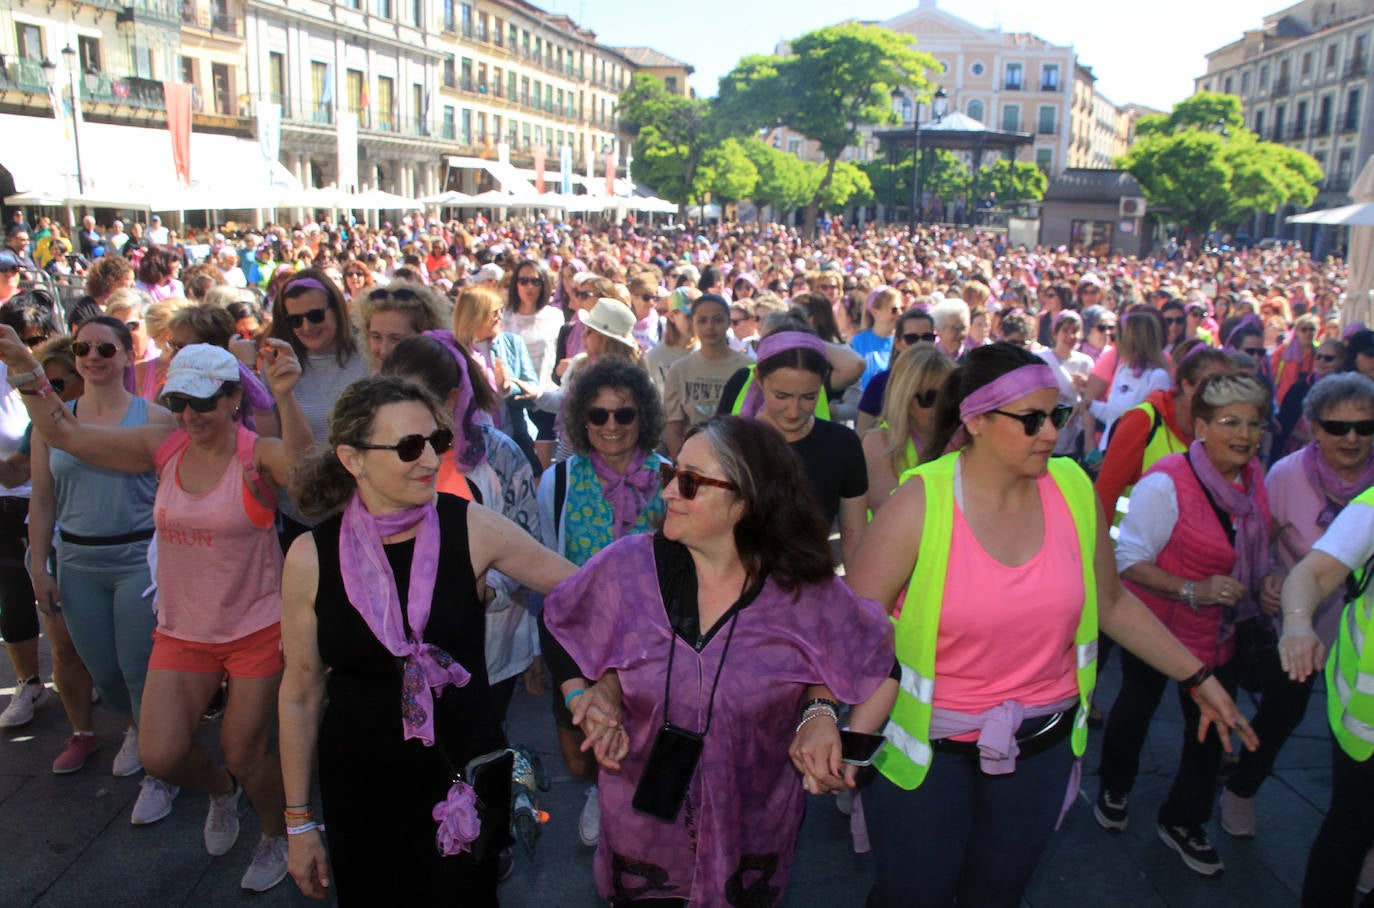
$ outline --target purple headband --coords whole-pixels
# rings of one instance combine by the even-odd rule
[[[328,296],[332,296],[332,292],[330,288],[317,279],[312,277],[304,277],[290,280],[282,290],[283,297],[289,292],[295,292],[299,288],[303,288],[319,290]]]
[[[769,335],[761,340],[757,348],[757,360],[760,364],[777,355],[795,349],[804,349],[811,350],[825,357],[827,353],[826,345],[820,338],[802,331],[783,330]],[[748,390],[739,415],[748,418],[754,418],[763,407],[763,393],[759,382],[756,377],[749,384]]]
[[[960,405],[960,421],[965,424],[974,417],[985,414],[1040,390],[1050,389],[1058,391],[1059,385],[1048,364],[1026,364],[1003,375],[969,395]],[[968,431],[961,425],[951,440],[950,450],[961,448],[968,442]]]
[[[1062,309],[1055,317],[1052,323],[1052,334],[1057,333],[1062,323],[1066,320],[1076,320],[1081,326],[1082,322],[1082,317],[1078,311],[1067,309]]]
[[[455,432],[455,460],[464,472],[484,462],[487,455],[484,436],[479,424],[491,422],[489,418],[482,419],[483,414],[476,402],[468,369],[468,358],[464,356],[453,334],[446,330],[430,330],[423,332],[424,336],[434,339],[444,346],[455,357],[459,379],[457,400],[454,408]]]

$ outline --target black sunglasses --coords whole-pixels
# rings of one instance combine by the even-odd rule
[[[597,293],[594,291],[576,291],[575,296],[580,299],[592,299],[597,298]]]
[[[49,335],[44,334],[35,336],[22,338],[24,345],[32,349],[38,347],[48,340]]]
[[[188,406],[195,412],[201,414],[207,414],[216,409],[218,400],[226,394],[224,387],[210,396],[201,398],[181,395],[169,396],[164,397],[164,405],[174,414],[181,414]]]
[[[1332,420],[1317,420],[1319,426],[1328,434],[1338,437],[1343,437],[1353,430],[1358,436],[1365,437],[1374,436],[1374,419],[1354,421]]]
[[[299,329],[308,321],[312,324],[320,324],[324,322],[328,311],[327,307],[321,307],[312,309],[300,314],[289,314],[284,317],[289,327],[293,329]]]
[[[989,411],[1021,422],[1026,436],[1031,437],[1038,435],[1047,420],[1053,423],[1056,429],[1063,429],[1071,417],[1074,408],[1066,406],[1058,406],[1048,413],[1037,410],[1022,414],[1018,414],[996,409]]]
[[[913,400],[921,409],[928,409],[934,405],[938,392],[938,388],[930,388],[923,391],[917,392],[913,395]]]
[[[422,454],[427,441],[438,456],[442,455],[451,449],[454,439],[454,432],[446,428],[439,428],[427,436],[416,434],[404,436],[392,445],[380,445],[357,443],[352,446],[362,450],[394,450],[401,462],[415,462]]]
[[[1315,354],[1315,359],[1328,363],[1334,363],[1339,361],[1342,357],[1332,354],[1326,354],[1319,353]]]
[[[1241,348],[1240,352],[1241,352],[1252,357],[1261,357],[1265,355],[1265,351],[1263,347],[1256,347],[1254,348]]]
[[[68,383],[79,376],[68,375],[62,378],[55,378],[49,379],[49,384],[56,393],[60,395],[66,390]]]
[[[133,320],[135,321],[127,321],[124,323],[126,328],[131,332],[138,331],[141,325],[141,321]]]
[[[632,407],[623,407],[612,410],[600,407],[588,409],[587,414],[588,422],[596,426],[604,426],[613,415],[616,423],[623,426],[632,424],[636,420],[638,411]]]
[[[85,357],[94,348],[100,357],[104,359],[113,358],[118,350],[117,345],[112,342],[104,342],[93,344],[87,341],[77,341],[72,343],[72,353],[79,358]]]
[[[1163,320],[1165,324],[1169,326],[1186,324],[1186,317],[1165,317]]]
[[[923,342],[934,343],[937,339],[937,334],[933,332],[925,333],[904,333],[902,336],[904,341],[908,346]]]
[[[666,489],[676,479],[678,483],[678,490],[682,498],[686,500],[693,500],[702,486],[710,486],[735,491],[736,487],[733,483],[705,476],[691,471],[678,469],[671,464],[660,464],[659,475],[661,488]]]
[[[540,286],[544,283],[542,279],[538,277],[530,277],[529,276],[517,278],[517,283],[522,286]]]

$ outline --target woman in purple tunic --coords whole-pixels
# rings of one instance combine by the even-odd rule
[[[788,876],[804,803],[803,777],[789,761],[789,749],[825,752],[824,761],[798,757],[806,767],[828,762],[832,776],[841,768],[832,709],[803,702],[827,688],[839,699],[857,705],[850,724],[868,732],[880,726],[896,694],[891,627],[877,603],[854,596],[834,575],[825,527],[795,459],[776,430],[752,420],[718,416],[689,434],[676,467],[662,466],[667,513],[661,534],[628,536],[610,545],[549,594],[543,614],[548,628],[567,653],[545,655],[568,700],[574,703],[587,680],[616,672],[623,694],[621,726],[629,741],[612,754],[600,747],[603,818],[595,869],[598,892],[613,904],[772,906],[780,900]]]

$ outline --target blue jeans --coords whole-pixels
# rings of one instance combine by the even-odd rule
[[[58,570],[58,586],[63,616],[77,651],[102,697],[116,710],[137,719],[152,647],[152,634],[157,622],[149,601],[142,593],[151,583],[148,567],[143,564],[128,571],[88,571],[63,565]]]
[[[954,905],[1017,907],[1052,834],[1064,800],[1074,760],[1068,739],[1048,751],[1018,760],[1014,773],[994,776],[982,772],[976,759],[937,752],[922,785],[908,792],[875,773],[875,781],[863,789],[863,809],[876,865],[876,882],[868,901],[869,908],[947,908]]]

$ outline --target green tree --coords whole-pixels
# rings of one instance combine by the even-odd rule
[[[1138,139],[1130,151],[1116,162],[1138,180],[1151,204],[1167,207],[1179,223],[1200,233],[1220,224],[1232,224],[1256,211],[1273,211],[1283,204],[1309,205],[1316,194],[1316,183],[1322,179],[1321,167],[1305,153],[1263,140],[1244,127],[1240,101],[1233,96],[1201,92],[1175,106],[1173,113],[1144,118],[1137,124]]]
[[[1048,187],[1048,177],[1032,163],[1011,161],[1000,157],[989,167],[984,168],[979,175],[976,190],[979,196],[985,197],[991,192],[999,202],[1006,201],[1041,200]]]
[[[754,137],[741,141],[743,149],[758,172],[759,178],[753,192],[753,200],[762,205],[772,206],[779,218],[784,218],[807,203],[813,194],[807,164],[793,155],[787,154]]]
[[[874,199],[873,189],[867,174],[856,165],[849,162],[840,162],[834,167],[829,180],[824,186],[815,190],[821,209],[832,212],[838,212],[849,206],[864,206],[872,203]],[[813,163],[808,165],[812,172],[812,178],[817,186],[825,180],[826,170],[823,165]]]
[[[735,69],[721,79],[717,106],[725,121],[738,128],[753,130],[785,125],[818,143],[825,158],[824,172],[807,206],[805,222],[807,232],[814,232],[817,211],[832,180],[844,148],[858,144],[859,127],[892,122],[890,89],[905,86],[919,95],[930,92],[926,72],[940,66],[932,56],[910,49],[910,38],[881,27],[851,22],[812,31],[791,42],[791,55],[784,57],[753,56],[742,59]]]
[[[723,204],[751,197],[759,180],[759,172],[738,140],[730,138],[704,151],[700,166],[698,182],[703,192],[692,201],[700,201],[708,191],[713,201]]]
[[[617,107],[622,129],[634,137],[641,164],[639,171],[646,183],[653,185],[660,196],[681,205],[689,203],[703,190],[699,185],[697,172],[708,149],[718,144],[721,138],[719,118],[712,116],[712,102],[708,99],[687,98],[670,93],[658,79],[642,73],[635,76],[630,87],[620,96]]]
[[[922,195],[928,198],[938,198],[950,203],[968,193],[969,177],[967,166],[952,152],[945,149],[924,149],[920,181]],[[908,207],[912,204],[914,174],[912,153],[909,149],[905,154],[897,157],[895,165],[889,165],[885,157],[868,162],[862,166],[870,181],[875,198],[884,205],[899,208]]]

